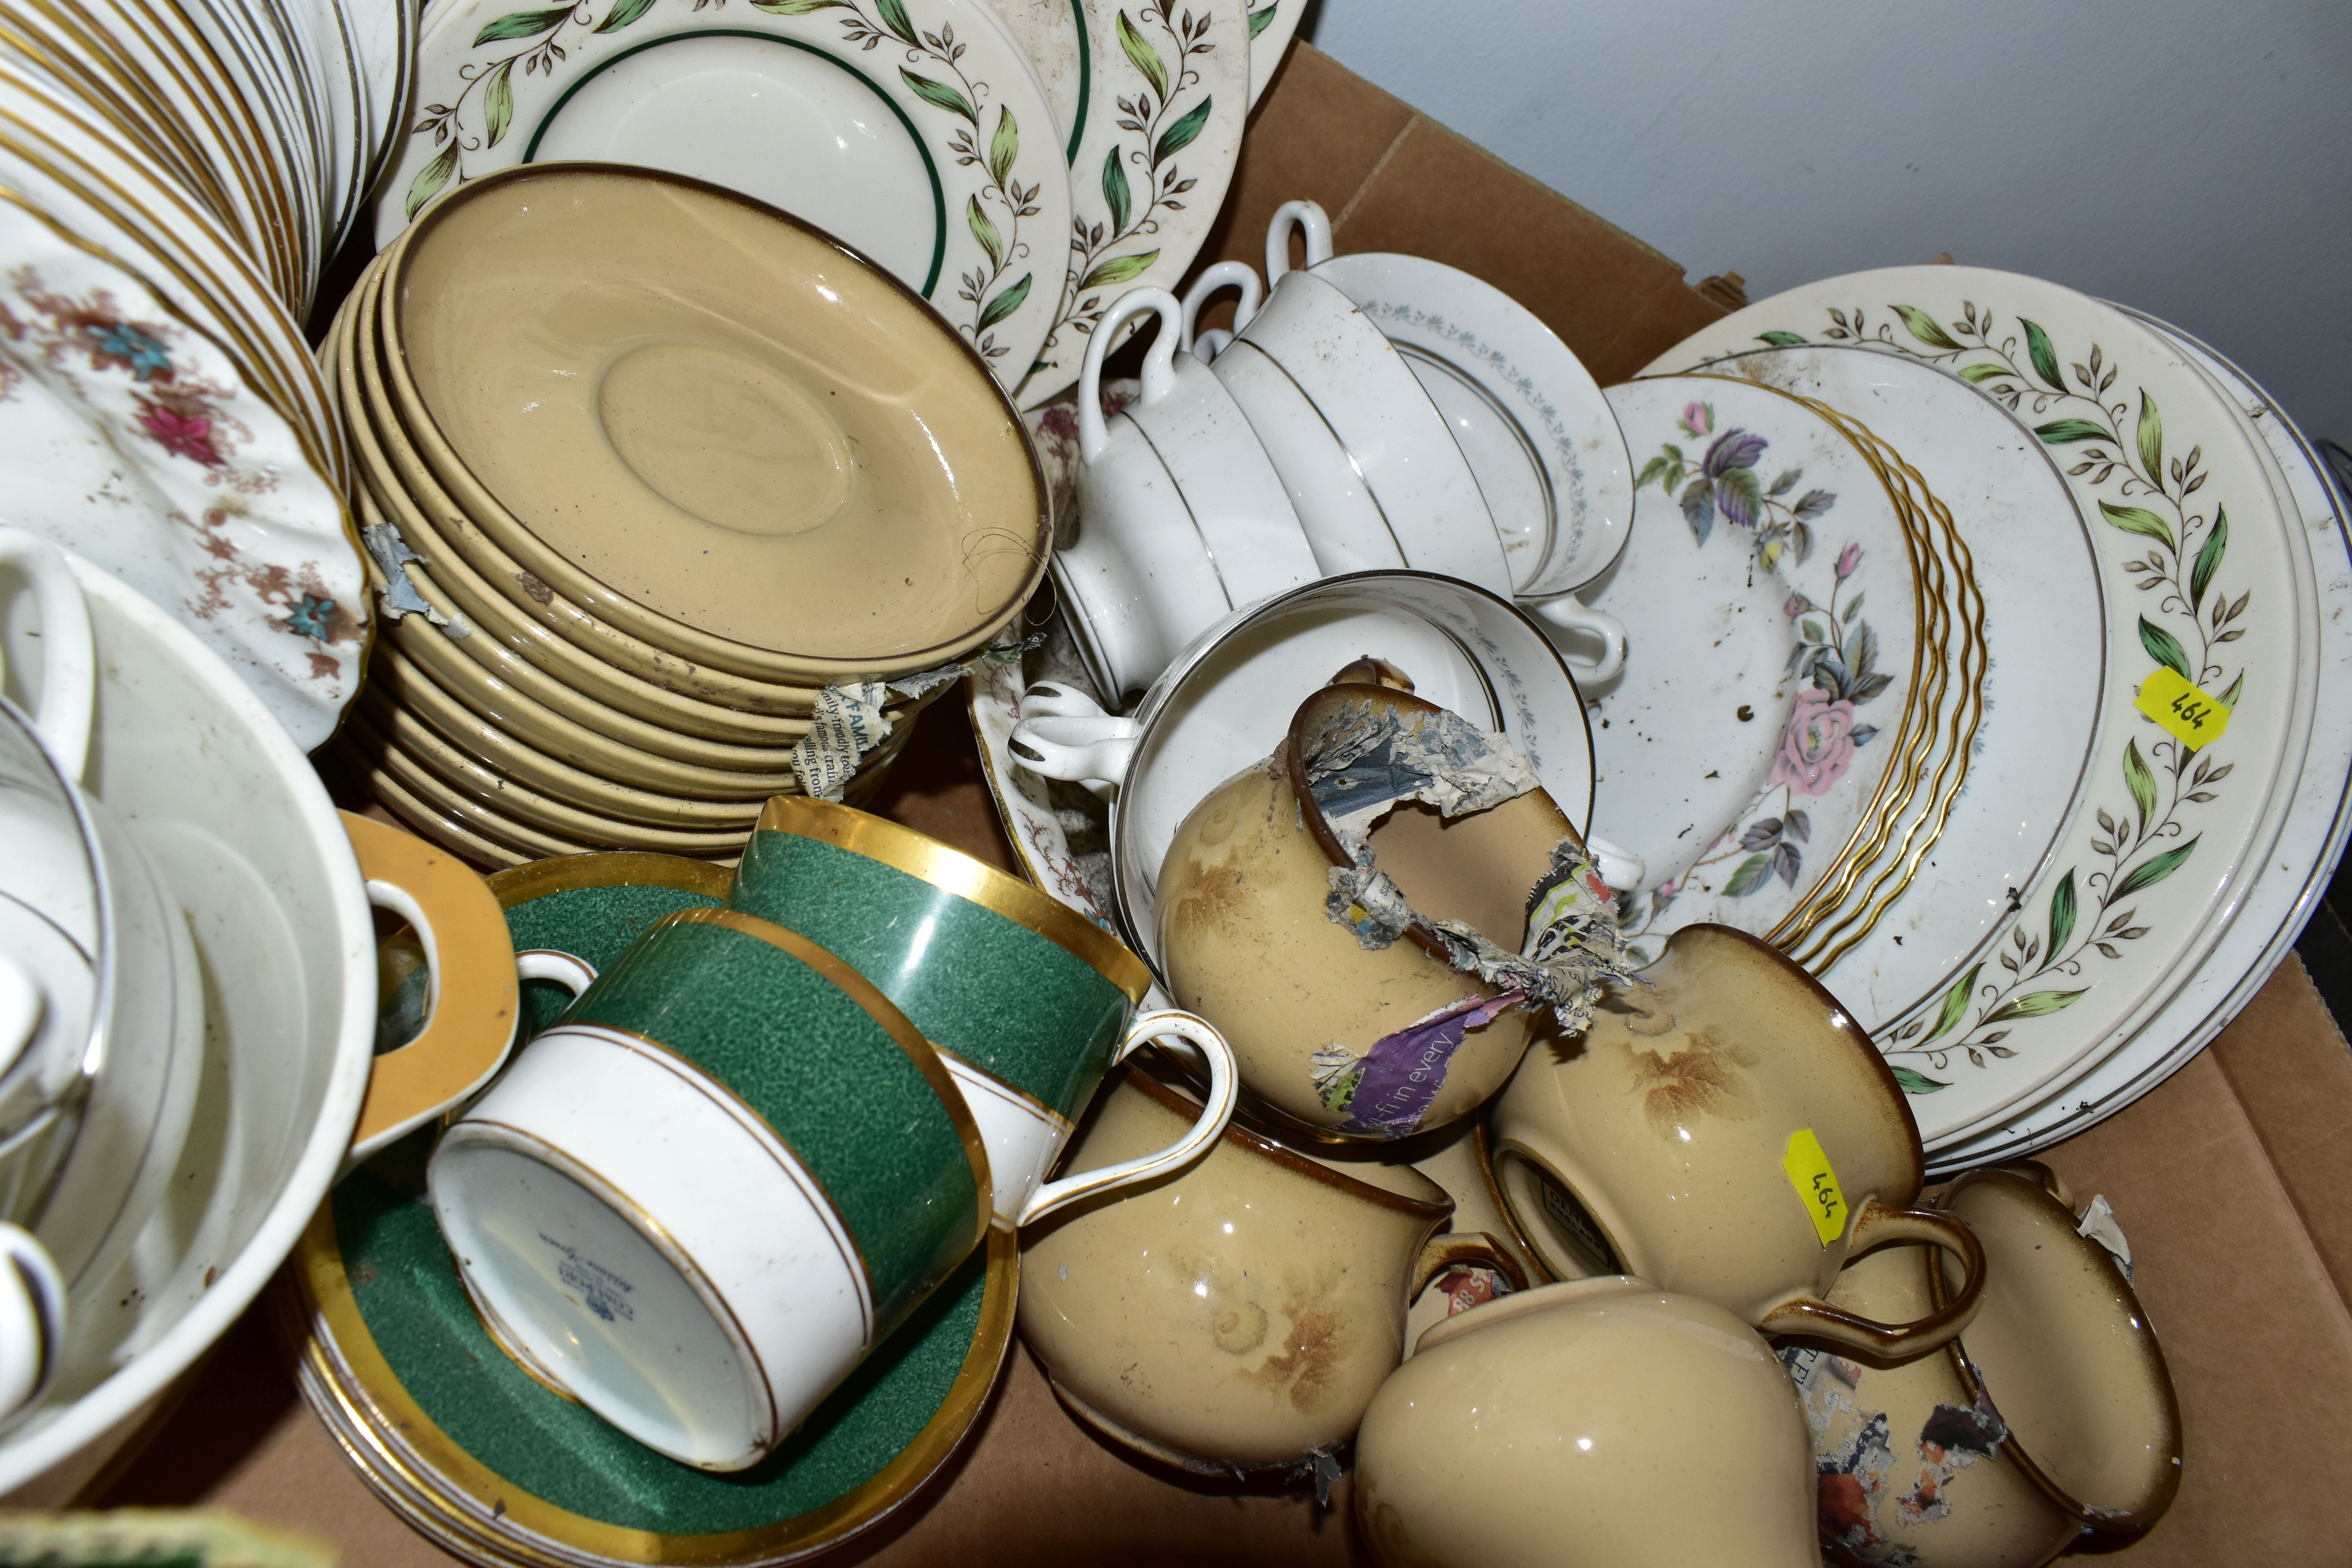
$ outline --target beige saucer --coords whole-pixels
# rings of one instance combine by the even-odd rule
[[[1049,530],[1042,477],[1018,416],[972,351],[899,283],[782,215],[703,184],[647,171],[532,164],[486,178],[438,203],[390,255],[382,313],[394,405],[442,485],[525,569],[600,616],[697,662],[765,679],[817,683],[909,672],[973,651],[1014,613],[1044,574]]]
[[[455,750],[502,777],[583,809],[661,827],[733,829],[756,818],[760,803],[778,789],[737,794],[730,799],[697,799],[631,787],[567,763],[524,743],[443,692],[397,649],[388,647],[377,653],[362,701],[396,709],[404,720],[419,722]],[[787,793],[799,793],[796,780]]]
[[[574,807],[503,778],[450,747],[419,721],[365,695],[350,711],[344,732],[364,757],[382,765],[419,796],[447,810],[450,800],[469,800],[516,825],[599,848],[642,849],[706,857],[734,853],[749,832],[665,830]]]
[[[454,553],[496,593],[484,597],[479,613],[499,625],[538,624],[569,643],[573,659],[602,664],[662,688],[720,706],[761,715],[806,716],[817,698],[819,688],[746,676],[706,665],[646,642],[562,594],[539,572],[528,569],[483,531],[479,519],[446,492],[416,450],[415,426],[401,420],[383,385],[378,334],[368,328],[385,272],[381,265],[359,289],[341,344],[340,365],[354,452],[362,483],[405,536],[430,536],[446,547],[436,563],[447,568]]]
[[[380,804],[404,825],[479,867],[499,868],[558,856],[593,852],[590,847],[521,830],[467,802],[446,807],[421,795],[368,756],[350,733],[357,721],[350,721],[320,753],[326,769]]]
[[[546,753],[616,782],[698,798],[738,799],[799,787],[786,751],[772,750],[745,754],[766,762],[767,771],[704,766],[654,753],[577,721],[467,658],[451,639],[419,616],[391,619],[383,631],[383,643],[398,648],[439,691],[477,715]]]

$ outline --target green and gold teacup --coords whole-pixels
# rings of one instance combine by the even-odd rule
[[[992,1209],[989,1164],[980,1131],[940,1059],[900,1010],[847,963],[806,937],[741,910],[699,907],[659,920],[519,1055],[497,1085],[444,1136],[427,1170],[432,1205],[485,1323],[527,1367],[653,1449],[709,1470],[741,1469],[771,1451],[982,1238]]]
[[[1097,926],[1033,887],[917,832],[847,806],[802,796],[777,796],[769,802],[743,854],[728,907],[790,924],[840,955],[890,998],[940,1053],[982,1131],[995,1179],[996,1221],[1019,1227],[1078,1199],[1169,1173],[1213,1147],[1233,1111],[1235,1075],[1231,1049],[1214,1028],[1189,1012],[1136,1012],[1151,982],[1142,961]],[[1181,1138],[1156,1153],[1047,1183],[1045,1179],[1110,1067],[1150,1039],[1171,1035],[1192,1044],[1206,1062],[1210,1087],[1202,1114]]]

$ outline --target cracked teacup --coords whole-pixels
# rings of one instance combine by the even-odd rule
[[[1984,1286],[1983,1252],[1957,1215],[1912,1207],[1925,1175],[1916,1124],[1893,1076],[1864,1031],[1810,975],[1764,942],[1729,928],[1701,923],[1675,931],[1657,964],[1609,988],[1586,1032],[1534,1048],[1495,1104],[1491,1123],[1496,1183],[1531,1247],[1561,1277],[1623,1271],[1717,1303],[1770,1334],[1805,1336],[1880,1355],[1921,1353],[1950,1340],[1969,1322]],[[1886,1321],[1833,1305],[1825,1299],[1848,1261],[1897,1244],[1939,1247],[1961,1263],[1950,1300],[1914,1316]]]
[[[990,1224],[992,1183],[982,1135],[947,1068],[904,1014],[847,963],[804,936],[740,910],[699,908],[661,919],[522,1050],[488,1093],[443,1136],[427,1170],[432,1204],[468,1293],[496,1338],[524,1367],[650,1448],[706,1470],[741,1470],[770,1453],[979,1243]]]
[[[1443,1190],[1406,1164],[1324,1164],[1235,1123],[1204,1161],[1178,1176],[1148,1183],[1024,1231],[1019,1327],[1066,1405],[1099,1431],[1136,1451],[1203,1474],[1304,1469],[1349,1438],[1374,1394],[1402,1357],[1409,1300],[1460,1264],[1491,1269],[1507,1284],[1525,1280],[1486,1236],[1440,1234],[1454,1207]],[[1079,1161],[1118,1160],[1159,1146],[1200,1115],[1195,1102],[1130,1068],[1074,1148]]]
[[[1380,666],[1364,660],[1300,704],[1276,753],[1210,791],[1178,827],[1160,868],[1155,895],[1160,955],[1174,998],[1214,1024],[1234,1047],[1244,1086],[1286,1125],[1317,1139],[1382,1141],[1441,1128],[1475,1110],[1504,1085],[1532,1041],[1579,1025],[1601,976],[1622,972],[1623,950],[1610,891],[1583,840],[1523,757],[1503,738],[1372,676]]]

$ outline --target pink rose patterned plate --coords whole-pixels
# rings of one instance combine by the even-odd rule
[[[1639,959],[1647,961],[1672,931],[1698,921],[1731,924],[1789,944],[1865,899],[1874,868],[1902,852],[1960,773],[1981,686],[1981,658],[1969,658],[1972,581],[1937,520],[1888,481],[1858,439],[1797,397],[1753,384],[1694,375],[1631,384],[1607,393],[1630,441],[1640,479],[1627,552],[1585,597],[1629,624],[1627,671],[1593,703],[1597,830],[1643,858],[1646,879],[1622,911]]]

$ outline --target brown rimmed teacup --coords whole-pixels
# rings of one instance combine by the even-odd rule
[[[1612,986],[1586,1033],[1532,1050],[1492,1110],[1495,1174],[1513,1217],[1546,1265],[1563,1277],[1622,1270],[1717,1303],[1769,1333],[1808,1337],[1874,1354],[1916,1354],[1950,1341],[1975,1314],[1984,1282],[1983,1252],[1958,1215],[1913,1206],[1925,1176],[1921,1142],[1904,1095],[1865,1033],[1814,979],[1767,943],[1731,928],[1701,924],[1681,929],[1641,979]],[[1885,1321],[1832,1304],[1827,1294],[1847,1263],[1887,1246],[1942,1247],[1961,1264],[1950,1299],[1910,1318]]]

